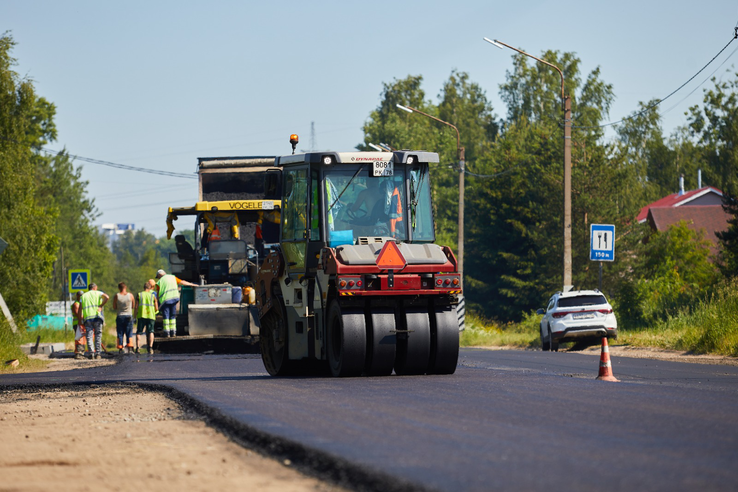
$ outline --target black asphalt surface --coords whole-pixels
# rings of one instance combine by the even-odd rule
[[[606,491],[639,490],[738,490],[738,367],[681,363],[619,357],[613,359],[613,370],[620,383],[596,381],[600,357],[575,353],[528,351],[491,351],[464,349],[455,375],[370,378],[269,378],[257,356],[178,355],[126,356],[115,366],[51,373],[0,375],[0,386],[123,382],[171,388],[240,440],[254,442],[280,456],[292,456],[298,465],[312,467],[315,474],[358,488],[384,490],[430,489],[451,491],[538,490]]]

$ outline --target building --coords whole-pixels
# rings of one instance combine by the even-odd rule
[[[99,228],[102,233],[108,241],[108,246],[110,247],[127,231],[135,231],[135,224],[119,224],[109,223],[107,224],[102,224]]]
[[[729,226],[728,222],[731,216],[722,210],[722,191],[716,188],[708,186],[689,191],[684,191],[684,180],[680,177],[680,191],[656,201],[642,208],[637,217],[638,223],[648,223],[652,230],[665,231],[672,225],[684,220],[690,229],[696,231],[704,230],[704,238],[711,242],[711,255],[716,255],[719,249],[719,240],[715,233],[727,230]]]
[[[699,189],[686,192],[682,189],[680,192],[669,195],[642,208],[636,219],[640,223],[646,222],[649,210],[660,208],[674,208],[686,206],[710,206],[721,205],[723,193],[716,188],[708,186]]]

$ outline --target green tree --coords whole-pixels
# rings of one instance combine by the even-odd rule
[[[155,273],[159,268],[169,269],[168,258],[163,258],[157,246],[159,240],[153,235],[143,230],[127,231],[113,243],[112,250],[116,260],[116,282],[126,282],[132,292],[142,289],[144,282],[151,278],[155,277]]]
[[[561,142],[553,137],[545,127],[532,125],[524,117],[506,126],[502,137],[497,140],[489,153],[477,161],[477,171],[496,177],[486,179],[470,177],[467,188],[469,220],[466,231],[465,289],[468,302],[488,315],[503,320],[518,319],[523,310],[543,303],[544,292],[552,292],[561,280],[560,240],[551,238],[561,238],[561,223],[555,212],[561,209],[560,193],[552,196],[550,183],[560,178],[559,171],[549,164],[559,159]]]
[[[688,120],[690,129],[702,145],[704,156],[707,166],[704,171],[706,182],[713,183],[721,189],[734,188],[738,180],[735,172],[738,167],[738,73],[734,73],[734,78],[724,81],[712,80],[715,85],[713,89],[705,91],[702,108],[695,106],[691,108]]]
[[[75,168],[65,150],[55,155],[47,157],[39,156],[37,164],[38,187],[37,196],[51,208],[56,209],[58,216],[54,226],[54,234],[60,238],[61,247],[58,252],[53,275],[48,283],[48,299],[60,299],[66,279],[66,270],[84,268],[91,270],[92,281],[100,285],[101,289],[109,291],[114,286],[113,271],[113,257],[107,246],[107,241],[94,224],[98,214],[93,201],[87,197],[88,182],[82,179],[82,167]],[[53,118],[55,110],[52,105],[50,113]],[[62,266],[62,252],[64,261]]]
[[[720,268],[722,273],[727,277],[738,277],[738,199],[730,187],[724,191],[722,202],[722,207],[725,212],[730,214],[729,225],[727,230],[715,233],[721,244],[720,253]]]
[[[685,221],[670,226],[666,232],[652,231],[636,250],[636,275],[623,286],[616,305],[620,315],[627,326],[647,326],[670,315],[676,315],[680,310],[691,307],[711,289],[719,279],[717,267],[710,261],[710,242],[704,238],[704,231],[696,232],[688,228]]]
[[[9,34],[4,34],[0,39],[0,177],[0,235],[10,244],[0,258],[0,285],[11,312],[18,318],[23,319],[43,310],[46,299],[46,287],[58,246],[58,238],[52,233],[57,211],[45,207],[36,194],[37,188],[33,171],[35,162],[33,150],[56,136],[53,122],[42,110],[48,104],[36,96],[33,85],[30,80],[22,79],[11,68],[16,62],[11,53],[15,43]]]
[[[439,153],[440,164],[431,170],[437,242],[453,247],[457,242],[458,204],[458,160],[456,132],[450,127],[419,114],[409,114],[397,108],[397,104],[413,107],[458,127],[462,146],[467,149],[466,160],[470,164],[482,154],[490,141],[494,139],[497,129],[491,105],[479,85],[470,81],[467,73],[453,71],[439,94],[440,103],[436,105],[426,100],[425,93],[422,88],[422,76],[414,76],[384,84],[380,105],[371,114],[364,126],[364,143],[356,147],[362,150],[371,150],[369,143],[378,144],[382,143],[398,149],[421,149]]]
[[[517,53],[513,58],[513,68],[500,88],[501,97],[508,105],[508,112],[500,134],[488,152],[478,160],[475,171],[485,177],[470,176],[468,183],[470,216],[475,220],[468,228],[466,274],[467,297],[473,306],[481,309],[489,316],[505,320],[519,319],[525,311],[538,306],[554,291],[561,288],[563,265],[563,114],[561,95],[561,79],[557,71]],[[618,211],[608,189],[618,174],[608,163],[609,148],[600,142],[602,131],[599,125],[608,112],[613,96],[612,87],[601,80],[599,69],[592,71],[583,83],[579,73],[579,59],[573,54],[548,51],[541,58],[561,68],[565,77],[565,93],[571,95],[573,120],[572,145],[572,218],[573,280],[576,287],[595,286],[596,273],[592,270],[583,244],[588,244],[588,224],[593,222],[618,223]]]

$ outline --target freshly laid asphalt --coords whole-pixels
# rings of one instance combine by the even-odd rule
[[[266,373],[257,355],[187,355],[123,356],[117,365],[59,372],[0,375],[0,387],[79,384],[131,383],[167,390],[233,437],[280,458],[287,457],[307,472],[357,489],[374,490],[614,490],[738,490],[738,367],[681,363],[621,357],[613,358],[613,371],[620,383],[597,382],[599,356],[531,351],[492,351],[463,349],[455,375],[335,379],[323,377],[271,378]]]

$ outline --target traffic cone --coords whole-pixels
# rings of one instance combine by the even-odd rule
[[[613,374],[612,367],[609,355],[609,348],[607,338],[603,336],[602,341],[602,346],[599,373],[598,377],[595,379],[614,382],[619,382],[619,380],[615,378]]]

